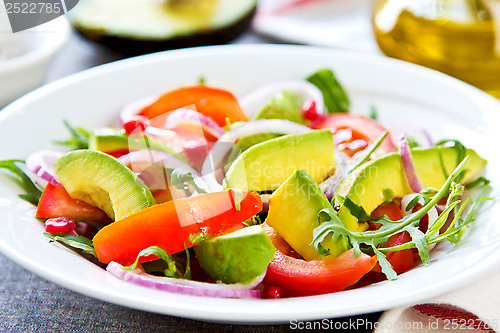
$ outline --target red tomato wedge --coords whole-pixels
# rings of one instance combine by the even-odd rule
[[[226,118],[229,118],[232,123],[240,121],[247,121],[248,119],[242,110],[237,100],[233,94],[225,90],[202,85],[183,87],[166,93],[160,97],[157,101],[141,110],[138,114],[151,119],[160,116],[168,112],[184,107],[188,107],[195,104],[197,111],[211,118],[220,126],[226,126]]]
[[[392,266],[396,273],[403,273],[414,267],[415,263],[415,255],[418,251],[415,249],[407,249],[404,250],[386,253],[386,258]],[[393,221],[397,221],[403,217],[403,214],[399,206],[393,203],[382,205],[374,210],[371,215],[373,217],[379,217],[386,215]],[[404,231],[394,235],[389,238],[384,247],[391,247],[401,245],[411,241],[411,237],[408,232]],[[380,266],[377,264],[374,270],[378,272],[382,272]],[[371,229],[378,229],[377,223],[373,223]]]
[[[262,210],[262,203],[259,195],[254,192],[245,192],[238,211],[235,206],[232,191],[228,191],[208,193],[192,197],[170,201],[152,206],[113,223],[101,229],[93,239],[94,246],[99,260],[104,263],[115,261],[123,265],[130,265],[135,261],[140,251],[151,246],[158,246],[164,249],[170,255],[184,250],[184,246],[191,247],[192,245],[188,240],[190,235],[202,232],[214,236],[218,235],[240,224]],[[141,262],[156,259],[153,257],[141,258]]]
[[[354,258],[352,249],[345,252],[336,258],[322,261],[316,260],[308,261],[285,254],[290,252],[290,248],[279,235],[277,235],[271,227],[267,226],[265,228],[267,234],[276,248],[275,256],[268,267],[264,282],[267,285],[277,285],[281,289],[283,297],[306,296],[316,295],[341,291],[350,286],[356,283],[359,279],[372,270],[377,262],[377,256],[369,257],[371,256],[361,253],[358,258]]]
[[[49,218],[64,217],[75,221],[82,220],[90,222],[95,222],[105,224],[111,222],[111,219],[107,216],[105,212],[89,204],[71,197],[64,188],[53,185],[48,182],[44,190],[37,206],[36,217],[41,218]]]
[[[383,132],[388,130],[383,126],[373,119],[360,115],[356,115],[344,113],[336,113],[324,117],[317,123],[312,126],[316,129],[330,129],[334,134],[334,140],[336,145],[348,155],[352,156],[358,152],[363,150],[371,143],[377,140]],[[389,135],[376,150],[377,155],[379,156],[396,151],[395,146]]]

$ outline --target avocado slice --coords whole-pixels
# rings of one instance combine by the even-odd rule
[[[269,210],[266,223],[274,229],[279,235],[283,237],[290,246],[306,260],[320,260],[319,256],[311,244],[313,240],[313,232],[315,228],[319,226],[318,217],[319,211],[326,208],[333,209],[327,198],[311,176],[305,170],[297,170],[269,197]],[[342,238],[334,243],[331,238],[327,238],[321,243],[324,247],[330,250],[329,254],[322,258],[331,258],[335,257],[350,248],[347,240]]]
[[[89,149],[108,153],[116,151],[136,151],[146,149],[151,149],[151,150],[164,152],[175,156],[185,162],[185,160],[181,155],[176,153],[174,150],[158,140],[142,134],[135,134],[129,135],[118,129],[112,128],[101,128],[91,131],[89,138]]]
[[[79,5],[69,14],[74,27],[84,38],[100,43],[125,54],[142,54],[178,48],[228,43],[240,35],[249,27],[257,7],[257,0],[106,0],[80,0]]]
[[[305,120],[302,114],[302,108],[304,101],[300,95],[292,91],[283,91],[277,93],[251,120],[264,119],[284,119],[301,124],[305,124]],[[281,135],[270,133],[265,134],[260,134],[254,135],[240,139],[237,144],[241,152],[258,143],[275,138]]]
[[[71,197],[88,203],[103,210],[112,220],[120,220],[129,215],[155,204],[155,201],[150,191],[136,175],[112,156],[98,151],[88,150],[77,150],[68,153],[55,162],[55,170],[62,184]]]
[[[339,184],[336,193],[348,198],[361,207],[369,214],[385,201],[384,193],[391,189],[397,199],[413,192],[408,185],[399,153],[392,153],[362,165],[355,170]],[[417,148],[412,150],[413,161],[420,178],[424,186],[438,189],[444,184],[449,174],[458,166],[458,150],[452,147],[433,147],[425,149]],[[472,149],[467,149],[466,154],[471,158],[466,167],[466,172],[463,182],[467,183],[481,170],[485,167],[486,161],[482,158]],[[360,224],[354,216],[350,214],[349,210],[341,206],[339,212],[339,217],[349,230],[357,232],[365,231],[368,227],[367,223]],[[446,170],[446,176],[443,168]]]
[[[229,167],[225,180],[225,187],[253,191],[273,191],[298,169],[302,169],[308,172],[317,183],[321,182],[335,170],[334,146],[332,133],[328,130],[317,130],[301,134],[286,135],[257,144],[242,153]]]
[[[196,257],[201,266],[213,280],[229,284],[236,283],[247,284],[263,273],[273,258],[275,249],[272,243],[260,225],[247,227],[228,234],[216,237],[200,242],[195,248]]]

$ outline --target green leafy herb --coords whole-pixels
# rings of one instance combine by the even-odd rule
[[[460,197],[463,193],[465,187],[455,182],[470,159],[468,155],[451,174],[438,192],[432,197],[424,199],[425,204],[417,211],[407,215],[397,221],[392,221],[386,216],[375,218],[370,217],[361,206],[357,205],[349,199],[336,197],[360,222],[375,221],[382,226],[377,230],[370,230],[363,232],[352,232],[346,228],[333,209],[323,209],[318,214],[319,225],[313,232],[313,245],[320,256],[326,252],[321,243],[328,235],[334,240],[340,237],[347,237],[353,247],[356,258],[361,250],[360,244],[368,245],[378,258],[382,268],[388,279],[394,279],[396,274],[383,254],[389,252],[410,248],[417,248],[422,261],[426,266],[429,262],[428,246],[442,240],[448,240],[452,242],[457,242],[467,225],[473,220],[472,215],[475,205],[463,220],[461,216],[468,204],[468,200],[461,204]],[[419,220],[442,199],[448,195],[447,207],[430,226],[425,234],[418,229]],[[407,230],[413,241],[398,246],[387,248],[378,248],[384,245],[391,236]],[[451,212],[456,209],[454,221],[444,233],[434,236],[446,222]],[[416,202],[426,194],[420,194],[416,198]],[[480,198],[479,203],[485,200]]]
[[[202,232],[197,232],[199,233],[192,234],[188,237],[188,241],[192,244],[194,245],[198,244],[202,241],[207,239],[211,237],[206,233]]]
[[[318,87],[321,92],[322,92],[326,109],[328,113],[349,112],[350,102],[346,92],[338,80],[337,80],[333,71],[329,69],[322,69],[313,74],[306,78],[306,80]]]
[[[369,117],[374,120],[378,120],[378,111],[375,105],[371,105],[370,108],[370,112]]]
[[[154,255],[158,257],[162,260],[166,262],[168,268],[164,270],[165,276],[169,277],[178,278],[191,279],[190,262],[190,255],[186,245],[185,248],[187,259],[186,268],[183,267],[178,263],[164,250],[160,247],[156,246],[151,246],[141,251],[138,255],[136,261],[131,265],[123,268],[129,270],[134,270],[137,266],[141,257],[149,256]]]
[[[457,151],[457,165],[466,157],[467,151],[466,147],[459,141],[455,139],[444,139],[444,140],[437,141],[436,146],[448,147],[452,147],[453,148]],[[440,153],[440,162],[444,176],[445,176],[446,179],[448,176],[442,155]],[[465,169],[456,181],[460,182],[462,180],[465,174]]]
[[[97,257],[93,244],[91,240],[83,236],[72,235],[68,234],[56,233],[52,233],[44,232],[44,235],[48,237],[53,241],[58,241],[63,243],[73,248],[81,250],[86,253],[93,255],[95,257]]]
[[[248,220],[244,222],[243,223],[248,226],[259,225],[263,223],[261,217],[257,214],[253,216]]]
[[[16,165],[16,163],[20,163],[24,164],[24,161],[20,160],[4,160],[0,162],[0,169],[5,169],[9,171],[14,174],[17,178],[18,182],[21,187],[26,193],[18,196],[24,200],[29,202],[34,205],[38,205],[39,200],[42,193],[41,187],[34,183],[26,174],[21,168]]]
[[[194,176],[191,172],[184,170],[180,168],[172,169],[171,176],[171,181],[174,186],[179,189],[186,189],[188,184],[192,186],[199,193],[204,193],[211,192],[209,187],[207,183],[200,177]]]
[[[241,209],[241,203],[243,200],[244,196],[241,190],[237,189],[231,189],[231,190],[233,197],[235,208],[238,211],[242,210]]]
[[[65,119],[64,124],[70,133],[71,139],[64,141],[54,141],[58,144],[69,147],[73,149],[88,149],[89,145],[89,141],[90,133],[86,130],[80,127],[75,127],[71,126]]]
[[[416,148],[421,146],[419,142],[414,139],[410,137],[407,137],[408,144],[410,149]]]
[[[465,188],[469,190],[470,189],[471,189],[482,186],[488,186],[490,182],[491,181],[486,178],[481,176],[482,177],[478,177],[476,180],[472,181],[465,185]]]
[[[387,137],[388,133],[389,132],[385,131],[377,138],[377,140],[371,144],[369,148],[367,148],[361,157],[349,168],[348,173],[352,172],[355,169],[364,163],[369,159],[371,154],[378,148],[386,137]]]

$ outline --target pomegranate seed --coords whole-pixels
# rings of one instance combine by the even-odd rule
[[[283,295],[283,291],[281,287],[279,285],[275,284],[272,284],[265,286],[263,293],[263,298],[270,299],[277,299],[282,297]]]
[[[143,132],[150,124],[150,123],[149,119],[143,116],[136,116],[131,119],[123,124],[124,131],[128,134],[132,134],[136,129],[140,128],[140,131]]]
[[[316,105],[315,101],[311,100],[307,100],[304,104],[302,110],[304,118],[308,120],[313,121],[317,120],[319,116],[316,109]]]
[[[51,218],[45,221],[45,231],[49,233],[68,233],[74,230],[76,226],[75,222],[69,220],[65,217],[60,217],[56,218]]]

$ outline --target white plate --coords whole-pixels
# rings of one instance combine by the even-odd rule
[[[352,50],[358,50],[369,52],[380,53],[372,31],[371,16],[374,0],[313,0],[309,1],[293,0],[260,0],[257,14],[252,23],[253,30],[260,34],[288,42],[319,46],[326,46]]]
[[[459,81],[433,71],[386,58],[301,46],[244,45],[238,46],[214,47],[173,51],[125,60],[86,71],[37,90],[12,104],[0,113],[0,159],[23,158],[32,151],[55,146],[51,141],[68,138],[61,120],[66,119],[75,125],[91,128],[105,125],[114,120],[122,104],[141,97],[157,94],[180,85],[196,83],[202,75],[208,84],[227,88],[240,95],[252,88],[269,81],[303,77],[322,67],[333,68],[351,95],[354,112],[366,114],[373,103],[377,106],[382,121],[390,125],[419,126],[429,129],[434,138],[453,137],[461,140],[489,160],[487,175],[491,180],[494,188],[498,189],[500,165],[496,147],[500,140],[496,120],[500,112],[500,103],[482,92]],[[4,175],[0,175],[0,251],[22,266],[51,281],[86,295],[133,308],[176,316],[210,321],[242,323],[271,323],[339,317],[383,310],[428,299],[460,287],[485,275],[494,264],[500,261],[500,224],[492,218],[500,216],[498,204],[482,214],[474,224],[463,243],[448,253],[440,255],[427,267],[419,267],[401,276],[397,281],[380,283],[355,290],[320,296],[274,300],[242,300],[206,298],[174,294],[136,286],[119,280],[69,250],[48,242],[42,234],[42,224],[33,217],[35,209],[17,197],[20,189]]]

